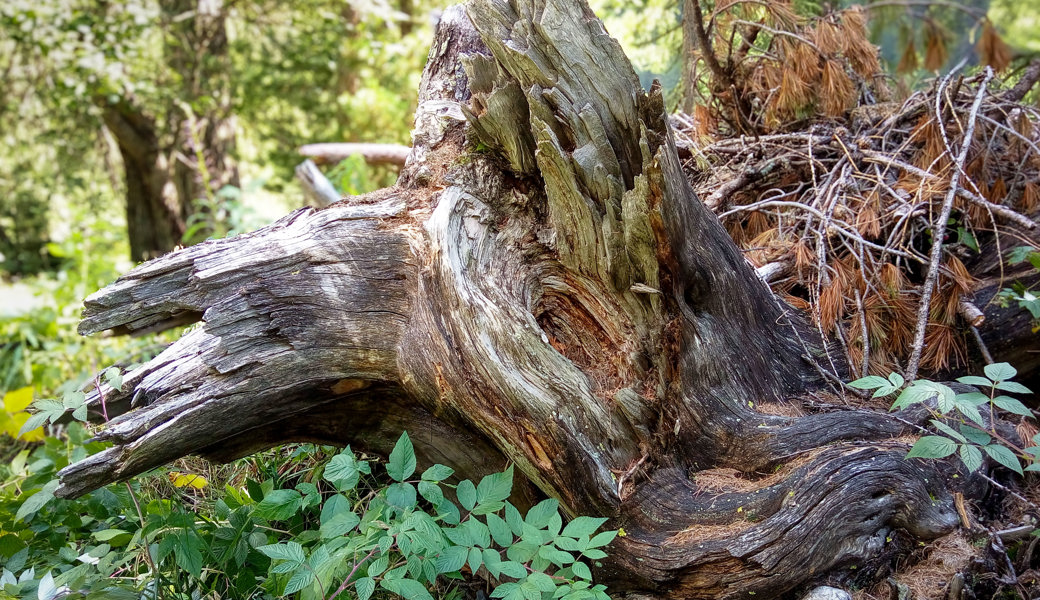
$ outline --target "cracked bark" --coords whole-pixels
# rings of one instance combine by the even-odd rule
[[[906,460],[904,437],[921,417],[841,409],[795,417],[808,394],[824,386],[816,361],[824,351],[801,315],[778,303],[690,188],[680,170],[659,88],[644,93],[627,59],[584,4],[569,0],[477,0],[445,12],[424,73],[411,155],[397,186],[319,210],[304,209],[252,234],[195,246],[146,263],[87,299],[81,332],[143,332],[199,320],[203,323],[148,364],[127,375],[122,392],[101,386],[111,421],[99,436],[115,445],[63,471],[60,495],[77,495],[191,453],[225,460],[292,439],[347,444],[385,453],[401,430],[410,430],[421,461],[447,463],[471,478],[516,463],[522,497],[553,496],[569,514],[607,515],[628,534],[616,541],[600,576],[617,591],[676,598],[775,597],[879,552],[893,527],[926,539],[952,530],[959,521],[940,465]],[[742,484],[720,489],[698,478],[711,469],[737,469]]]

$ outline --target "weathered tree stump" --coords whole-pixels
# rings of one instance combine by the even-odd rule
[[[142,265],[87,300],[81,332],[137,333],[202,321],[158,357],[127,375],[122,392],[101,386],[110,420],[99,436],[115,445],[63,471],[59,494],[73,496],[193,453],[224,460],[295,439],[356,446],[384,453],[406,428],[422,461],[447,463],[467,478],[516,464],[521,493],[552,496],[568,513],[610,516],[628,534],[616,540],[603,576],[615,591],[679,598],[772,598],[878,554],[893,527],[926,539],[952,530],[959,522],[940,464],[905,459],[907,435],[922,418],[835,406],[820,408],[817,392],[846,372],[823,356],[822,343],[800,315],[774,298],[682,176],[659,88],[644,92],[620,48],[581,0],[474,0],[444,13],[423,80],[412,154],[397,186],[319,210],[303,209],[253,233],[187,248]]]

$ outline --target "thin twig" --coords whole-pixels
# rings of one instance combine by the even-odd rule
[[[987,85],[993,75],[991,67],[986,67],[986,76],[980,85],[972,106],[959,154],[955,162],[956,167],[939,217],[933,229],[933,243],[928,272],[922,289],[912,353],[908,361],[905,378],[909,382],[914,381],[918,371],[924,345],[924,341],[930,310],[930,303],[937,281],[943,249],[943,239],[954,201],[962,172],[973,137],[978,114],[985,94]],[[941,98],[941,92],[936,99]]]

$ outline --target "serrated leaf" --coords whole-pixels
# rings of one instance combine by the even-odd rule
[[[451,476],[454,472],[453,468],[440,464],[435,464],[424,471],[421,477],[422,481],[427,481],[434,482],[441,481]]]
[[[960,458],[970,472],[974,472],[980,468],[982,464],[982,452],[976,447],[971,445],[965,444],[960,446]]]
[[[370,577],[362,577],[357,580],[355,584],[355,592],[358,597],[358,600],[369,600],[375,588],[375,580]]]
[[[481,549],[476,547],[474,547],[469,549],[467,563],[472,573],[476,573],[483,563],[483,557]]]
[[[391,453],[387,465],[387,472],[393,480],[400,482],[403,481],[414,473],[416,466],[416,459],[414,449],[407,432],[403,432]]]
[[[277,489],[265,495],[264,499],[256,505],[253,514],[258,517],[271,521],[282,521],[290,518],[302,507],[302,495],[295,490]]]
[[[937,428],[940,432],[944,433],[962,443],[968,441],[962,434],[956,431],[944,423],[934,419],[931,422],[933,426]]]
[[[576,577],[587,580],[592,580],[592,575],[589,567],[580,561],[575,561],[571,566],[572,571]]]
[[[543,528],[548,525],[553,515],[557,515],[559,504],[557,500],[551,498],[542,501],[530,509],[525,519],[526,523],[537,528]]]
[[[890,384],[889,380],[883,377],[873,375],[864,377],[851,382],[848,385],[853,388],[867,390],[872,390],[884,386],[889,386]]]
[[[993,404],[997,407],[1014,414],[1031,417],[1032,413],[1028,407],[1018,400],[1008,396],[999,395],[993,398]]]
[[[989,434],[974,427],[963,425],[960,428],[960,432],[967,441],[977,445],[985,445],[990,443],[991,437]]]
[[[1000,363],[995,363],[984,366],[984,374],[991,380],[995,382],[1005,381],[1011,379],[1017,375],[1017,370],[1008,363],[1004,362]]]
[[[590,559],[595,560],[599,560],[607,557],[607,553],[601,550],[597,549],[587,549],[580,554]]]
[[[20,428],[18,432],[18,437],[23,437],[28,433],[39,428],[47,422],[50,415],[47,413],[38,412],[31,415]]]
[[[315,576],[312,570],[303,570],[294,573],[287,583],[284,591],[284,595],[288,595],[293,594],[303,589],[312,583]]]
[[[59,480],[55,479],[47,483],[37,492],[26,499],[18,509],[15,518],[16,521],[24,521],[30,515],[34,514],[54,498],[53,492],[58,488]]]
[[[423,584],[413,579],[404,578],[398,579],[383,579],[378,583],[381,587],[408,600],[433,600],[432,596]]]
[[[904,378],[900,373],[892,372],[888,375],[888,379],[892,386],[896,388],[901,387],[905,382]]]
[[[995,461],[1022,476],[1023,471],[1018,459],[1010,449],[1001,445],[994,444],[983,446],[983,450]]]
[[[468,549],[463,546],[449,546],[438,557],[436,561],[437,569],[438,573],[447,573],[459,571],[465,563],[468,557]]]
[[[533,572],[528,575],[527,580],[531,582],[540,592],[553,592],[556,588],[556,584],[550,575],[540,572]]]
[[[323,478],[336,486],[337,490],[342,491],[346,491],[354,489],[358,483],[360,478],[360,474],[357,462],[349,446],[347,446],[344,450],[332,458],[326,466],[323,473]]]
[[[463,508],[468,511],[472,510],[476,504],[476,488],[472,481],[467,479],[460,482],[455,490],[459,501]]]
[[[591,536],[600,527],[608,520],[605,518],[599,518],[584,516],[579,516],[569,522],[563,530],[562,535],[576,538],[587,535]]]
[[[384,573],[389,565],[389,558],[384,554],[372,561],[367,567],[366,574],[370,577],[376,577]]]
[[[266,545],[255,548],[269,558],[288,561],[297,565],[302,564],[307,559],[301,545],[293,541],[283,543]]]
[[[593,537],[587,547],[590,548],[596,548],[608,545],[620,532],[616,530],[614,531],[608,531],[602,532]]]
[[[948,438],[939,436],[924,436],[916,442],[905,458],[926,458],[931,459],[947,457],[955,452],[957,448],[957,444],[952,440]]]
[[[992,386],[992,382],[988,379],[977,376],[966,376],[955,379],[959,382],[968,385],[978,386],[984,388],[988,388]]]
[[[499,585],[493,590],[490,596],[492,598],[500,598],[504,600],[518,600],[523,597],[522,591],[520,589],[520,585],[514,582],[507,582]]]
[[[488,514],[485,518],[491,535],[498,546],[505,548],[512,544],[513,540],[513,535],[507,523],[502,518],[495,514]]]
[[[977,407],[986,404],[990,401],[990,397],[986,394],[978,392],[969,392],[965,393],[957,394],[956,399],[958,403],[966,403]]]
[[[439,507],[444,500],[443,492],[438,484],[430,481],[423,480],[418,483],[417,487],[418,493],[435,507]]]
[[[1011,381],[1003,381],[998,383],[997,383],[995,387],[1000,390],[1011,393],[1024,394],[1031,394],[1032,392],[1029,388],[1017,382]]]
[[[513,482],[513,467],[509,466],[504,472],[490,474],[482,478],[476,489],[476,500],[477,504],[483,504],[491,502],[500,502],[506,500],[511,493]]]
[[[872,398],[881,398],[889,395],[893,393],[898,390],[898,386],[894,386],[886,385],[875,390],[873,394],[872,393]]]
[[[386,488],[386,494],[387,502],[392,506],[401,510],[411,509],[416,505],[417,499],[415,487],[409,482],[392,484]]]
[[[510,503],[507,502],[504,511],[504,517],[506,522],[509,526],[514,535],[518,536],[522,534],[524,521],[518,510]],[[1037,434],[1037,438],[1040,438],[1040,434]]]
[[[527,573],[527,571],[521,562],[518,562],[513,560],[501,561],[499,567],[502,574],[511,577],[518,579],[525,577]]]

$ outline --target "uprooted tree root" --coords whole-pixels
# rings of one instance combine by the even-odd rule
[[[822,335],[840,339],[832,364],[849,363],[853,377],[893,372],[936,374],[967,367],[972,355],[993,361],[978,332],[993,292],[1024,273],[1007,266],[1007,253],[1015,247],[1039,245],[1035,219],[1040,207],[1040,112],[1020,101],[1040,75],[1040,63],[1029,66],[1018,86],[1002,90],[989,69],[971,77],[947,76],[901,103],[864,105],[852,110],[847,119],[821,118],[799,130],[732,138],[714,133],[704,111],[672,117],[686,173],[702,199],[713,210],[759,274],[785,302],[810,314]],[[1038,506],[1020,494],[996,489],[1016,505],[965,529],[916,550],[909,561],[881,565],[898,573],[886,582],[857,592],[856,598],[981,598],[996,593],[1035,595],[1036,578],[1032,558],[1036,538],[1005,543],[997,532],[1032,521]]]

